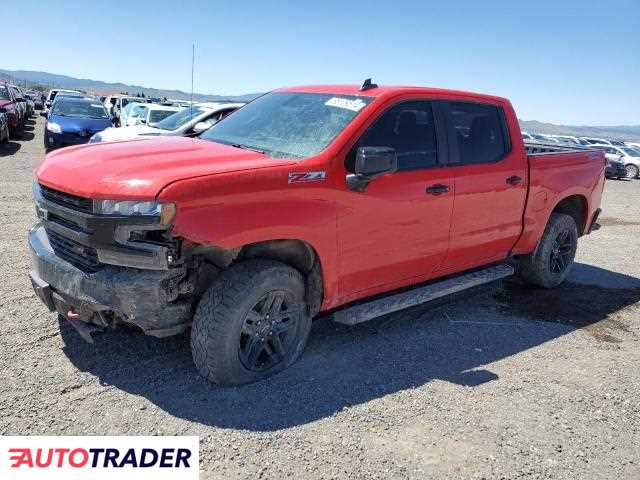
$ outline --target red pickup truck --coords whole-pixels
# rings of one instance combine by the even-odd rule
[[[41,301],[71,322],[85,339],[91,340],[92,330],[130,323],[159,338],[190,329],[194,362],[203,376],[222,385],[257,381],[287,367],[302,354],[314,316],[331,311],[334,321],[352,324],[518,272],[527,283],[548,289],[562,283],[573,261],[579,237],[596,228],[606,165],[602,152],[585,150],[553,151],[553,147],[525,146],[511,102],[494,96],[431,88],[380,87],[367,81],[363,86],[311,86],[277,90],[252,101],[197,138],[168,137],[70,147],[49,154],[37,168],[33,191],[39,222],[28,234],[34,265],[30,278]]]

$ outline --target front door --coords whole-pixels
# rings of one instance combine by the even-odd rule
[[[398,156],[399,168],[397,172],[373,180],[363,192],[353,192],[346,188],[339,212],[338,227],[340,258],[341,300],[345,302],[426,279],[444,261],[448,247],[450,219],[453,206],[453,183],[451,168],[442,167],[439,156],[444,146],[439,144],[431,101],[413,100],[398,103],[387,110],[366,130],[347,157],[345,164],[347,170],[352,172],[356,149],[365,146],[394,148]]]

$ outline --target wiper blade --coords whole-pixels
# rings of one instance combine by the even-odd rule
[[[256,153],[265,154],[265,151],[245,145],[236,143],[230,145],[233,147],[248,150],[256,152]]]

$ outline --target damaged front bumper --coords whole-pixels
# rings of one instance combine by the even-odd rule
[[[185,266],[177,266],[164,270],[149,270],[111,265],[106,265],[94,272],[83,271],[55,254],[43,224],[39,223],[29,231],[28,240],[33,259],[33,269],[30,275],[35,292],[50,310],[60,313],[78,327],[77,321],[90,325],[106,326],[122,322],[139,326],[146,334],[163,337],[179,333],[187,328],[192,318],[192,302],[188,297],[190,289]]]

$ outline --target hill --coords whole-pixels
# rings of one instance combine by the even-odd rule
[[[112,83],[95,80],[78,78],[45,72],[20,70],[0,70],[0,78],[8,78],[21,84],[25,82],[53,87],[73,89],[106,94],[113,93],[127,92],[131,94],[143,93],[148,97],[163,97],[186,100],[190,98],[190,93],[179,90],[161,89],[121,83]],[[220,100],[249,101],[261,94],[256,93],[237,96],[219,95],[213,95],[194,93],[193,98],[197,101],[216,101]]]
[[[522,130],[546,134],[568,135],[577,136],[600,137],[626,140],[631,141],[640,141],[640,125],[630,126],[574,126],[558,125],[536,121],[528,121],[520,120],[520,125]]]
[[[111,93],[127,92],[131,94],[143,93],[148,97],[165,97],[175,99],[189,99],[190,94],[181,90],[161,89],[121,83],[110,83],[97,80],[83,79],[45,72],[21,70],[0,70],[0,79],[6,79],[12,82],[22,84],[26,81],[30,86],[54,87],[77,89],[104,94]],[[519,120],[522,130],[548,134],[617,138],[632,141],[640,141],[640,125],[630,126],[575,126],[557,125],[533,120],[531,121]],[[257,97],[261,93],[254,93],[237,96],[214,95],[194,93],[194,100],[201,101],[216,101],[221,100],[248,101]]]

